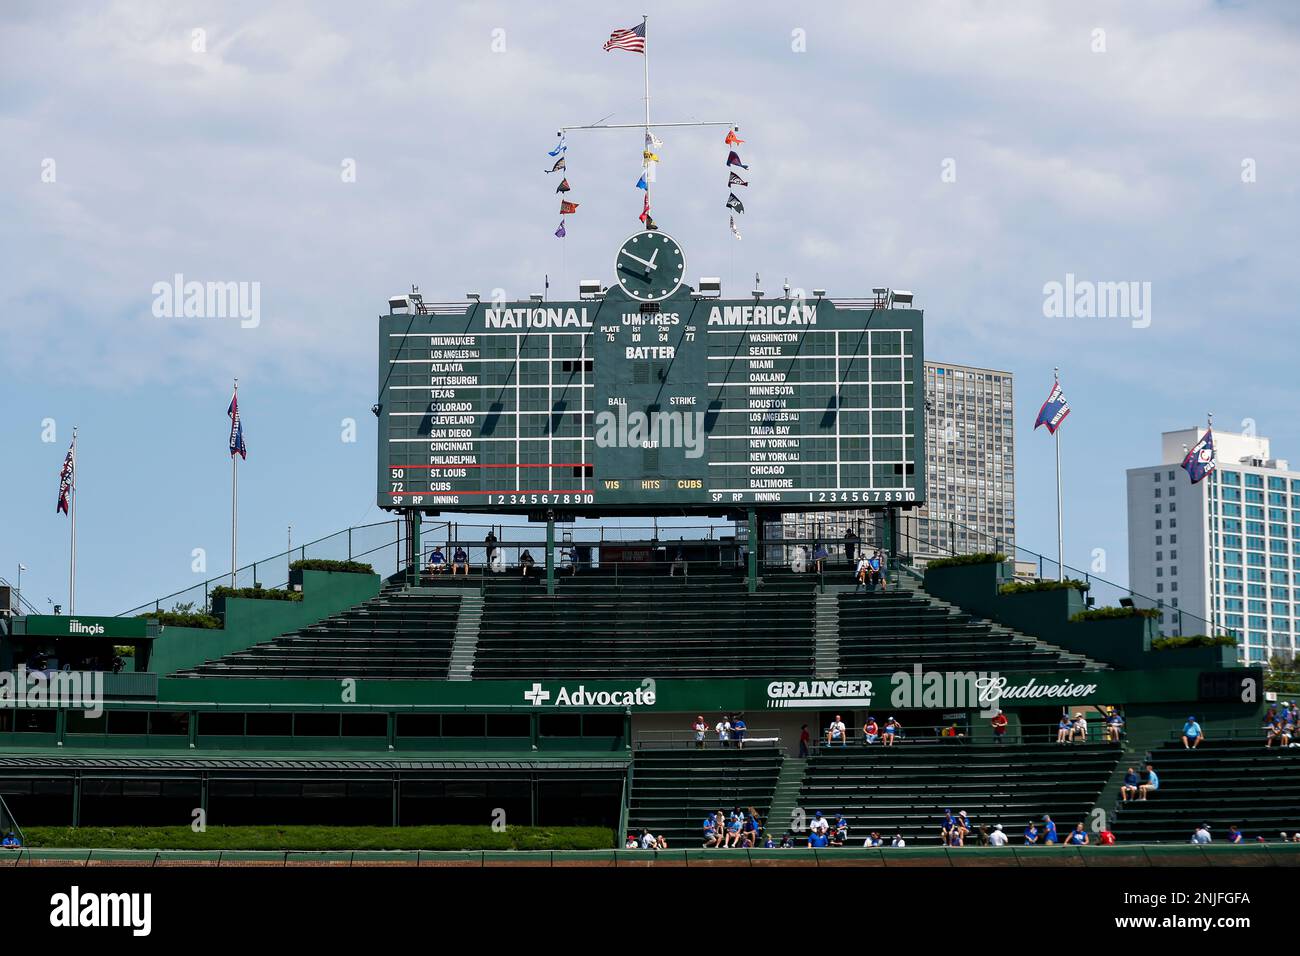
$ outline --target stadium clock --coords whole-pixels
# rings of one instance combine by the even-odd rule
[[[681,287],[685,273],[685,258],[680,246],[669,235],[656,231],[645,231],[629,237],[621,246],[616,257],[615,272],[619,285],[628,296],[639,301],[654,302],[668,298]]]

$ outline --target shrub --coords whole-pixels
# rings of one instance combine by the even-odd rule
[[[970,565],[999,564],[1007,561],[1007,554],[982,552],[956,556],[929,561],[926,565],[926,570],[949,567]]]
[[[1193,648],[1227,646],[1237,646],[1238,642],[1235,638],[1229,635],[1219,635],[1211,636],[1203,634],[1189,635],[1154,638],[1152,642],[1152,650],[1169,650],[1185,648]]]
[[[341,827],[305,826],[212,826],[197,834],[188,826],[160,827],[30,827],[23,829],[28,847],[57,848],[231,850],[436,850],[610,849],[615,845],[612,829],[599,827],[508,827],[498,833],[489,826],[454,825],[397,827]]]
[[[291,571],[303,571],[307,570],[352,573],[375,574],[372,564],[349,560],[321,559],[314,558],[312,559],[302,559],[292,562],[289,567]]]
[[[1012,594],[1067,589],[1071,588],[1087,592],[1091,587],[1090,582],[1078,579],[1066,579],[1061,581],[1053,580],[1043,580],[1028,582],[1014,582],[1002,585],[999,589],[999,593],[1006,594]]]
[[[1118,619],[1134,617],[1151,618],[1159,618],[1160,610],[1152,608],[1102,607],[1082,611],[1073,615],[1070,620],[1074,622],[1081,622],[1097,620]]]
[[[167,611],[159,612],[155,611],[141,614],[137,617],[157,620],[161,626],[191,627],[206,629],[221,629],[223,625],[220,619],[210,614],[200,613]]]
[[[219,586],[210,590],[210,599],[247,598],[269,600],[300,601],[304,598],[301,592],[255,587],[231,588],[227,586]]]

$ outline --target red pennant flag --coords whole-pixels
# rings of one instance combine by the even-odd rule
[[[735,129],[731,129],[728,133],[724,141],[725,144],[730,145],[736,145],[744,143],[745,141],[739,138],[736,134]]]
[[[578,203],[562,200],[560,206],[560,214],[564,215],[576,213],[579,205]]]
[[[644,197],[642,213],[638,217],[643,223],[648,221],[650,210],[648,195]]]

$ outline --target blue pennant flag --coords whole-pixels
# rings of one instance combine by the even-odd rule
[[[565,238],[567,234],[565,226],[565,221],[562,219],[560,224],[554,234],[557,238]]]
[[[237,454],[246,460],[246,447],[242,430],[242,424],[237,403],[237,392],[235,392],[227,412],[231,420],[231,429],[229,441],[229,451],[232,458]]]
[[[550,157],[556,157],[567,150],[567,144],[566,137],[562,134],[555,148],[547,152]]]
[[[1181,467],[1187,471],[1193,484],[1198,483],[1211,473],[1216,468],[1215,453],[1211,429],[1207,427],[1206,431],[1203,436],[1187,454],[1182,463]]]
[[[648,191],[648,185],[646,179],[645,173],[643,172],[637,182],[635,187]]]
[[[1040,410],[1034,428],[1045,425],[1050,433],[1054,434],[1070,411],[1070,407],[1064,395],[1058,379],[1054,384],[1050,393]]]

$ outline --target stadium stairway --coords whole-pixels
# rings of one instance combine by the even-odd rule
[[[1280,832],[1291,833],[1300,828],[1300,747],[1265,749],[1261,734],[1254,738],[1209,740],[1194,750],[1185,749],[1180,741],[1168,741],[1150,751],[1149,760],[1160,777],[1160,789],[1147,800],[1119,804],[1113,828],[1120,842],[1188,842],[1197,826],[1208,822],[1215,843],[1225,839],[1230,825],[1237,825],[1250,841],[1261,835],[1272,842]]]
[[[778,778],[773,791],[773,797],[768,819],[768,826],[774,837],[779,839],[786,831],[792,828],[795,813],[800,807],[799,799],[808,758],[791,757],[787,756],[783,760]]]
[[[1109,666],[971,615],[938,600],[918,588],[896,587],[885,590],[855,592],[847,588],[839,594],[839,674],[849,677],[907,669],[917,664],[929,669],[1020,671],[1101,670]]]
[[[363,679],[446,679],[462,599],[456,594],[418,588],[406,589],[387,587],[377,597],[310,626],[177,673],[176,677],[205,677]]]
[[[453,638],[448,673],[449,680],[472,680],[483,607],[483,598],[477,589],[466,589],[460,596],[460,607]]]
[[[870,831],[878,831],[886,840],[899,831],[911,845],[939,845],[939,825],[945,810],[966,811],[976,826],[1000,823],[1013,840],[1029,820],[1050,814],[1062,835],[1079,821],[1089,823],[1089,814],[1121,755],[1118,744],[1059,745],[1054,743],[986,744],[963,739],[908,740],[891,747],[820,748],[808,761],[798,803],[810,815],[818,810],[831,817],[844,812],[858,845]]]
[[[743,749],[675,750],[640,750],[634,756],[631,791],[629,800],[628,829],[636,833],[645,827],[655,834],[665,836],[671,848],[691,848],[703,844],[702,825],[705,816],[721,809],[729,812],[735,807],[755,809],[762,820],[766,821],[773,805],[773,794],[779,778],[783,758],[777,748],[748,746]]]

